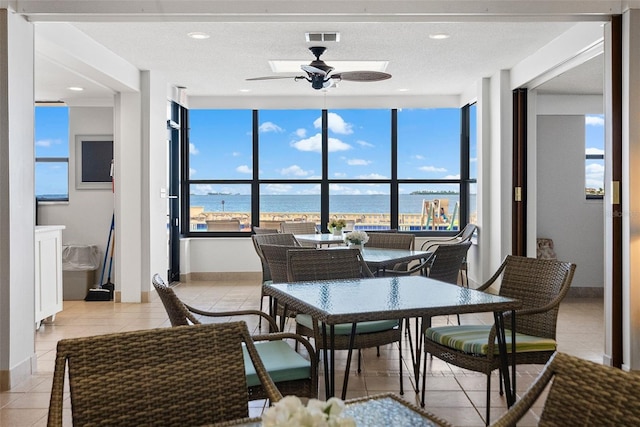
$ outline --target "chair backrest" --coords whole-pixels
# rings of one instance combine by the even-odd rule
[[[540,415],[539,425],[595,426],[640,425],[640,375],[578,358],[558,351],[552,357],[538,377],[512,408],[493,424],[493,427],[514,426],[528,411],[552,381]]]
[[[459,244],[439,245],[430,259],[430,264],[428,276],[433,279],[443,281],[448,283],[457,284],[458,279],[461,266],[465,259],[472,242],[464,242]]]
[[[369,247],[413,250],[415,241],[415,235],[402,233],[370,233],[368,242],[364,246]]]
[[[275,283],[282,283],[288,281],[287,258],[287,251],[291,249],[300,249],[304,251],[316,251],[315,247],[302,247],[295,245],[261,245],[261,249],[262,251],[271,273],[271,280]]]
[[[255,234],[274,234],[279,233],[279,229],[272,228],[256,227],[254,225],[253,230]]]
[[[263,254],[260,246],[268,244],[273,245],[301,246],[299,243],[292,234],[286,233],[276,233],[270,234],[258,234],[252,235],[252,241],[256,252],[260,259],[263,273],[263,282],[272,280],[272,275],[268,263]]]
[[[472,224],[468,223],[463,229],[456,237],[460,239],[460,242],[463,242],[470,241],[477,228],[476,224]]]
[[[68,373],[73,425],[113,425],[124,426],[158,425],[167,426],[203,425],[221,422],[248,416],[248,398],[243,349],[243,343],[263,385],[276,402],[282,397],[267,373],[250,336],[246,323],[242,321],[203,325],[154,329],[62,340],[58,342],[47,426],[62,426],[63,393],[66,367]]]
[[[560,303],[569,290],[575,269],[575,264],[564,262],[508,255],[496,275],[502,270],[502,278],[499,293],[500,295],[517,299],[523,303],[519,310],[536,309],[547,307],[545,311],[536,314],[516,317],[516,330],[521,333],[546,338],[555,339],[558,312]]]
[[[317,233],[316,223],[312,222],[283,222],[281,225],[281,229],[282,233],[301,234],[313,234]]]
[[[207,231],[240,231],[240,220],[236,219],[232,219],[230,220],[206,220],[207,227]]]
[[[155,274],[152,278],[152,283],[165,308],[172,326],[178,326],[200,324],[201,322],[188,310],[184,304],[176,295],[172,288],[168,286],[159,274]]]
[[[278,233],[281,229],[281,225],[283,221],[281,220],[262,220],[261,218],[259,225],[261,228],[274,229],[278,230]]]
[[[366,277],[374,277],[362,258],[361,253],[359,249],[348,249],[307,250],[292,249],[287,251],[288,281],[294,281],[348,279]]]

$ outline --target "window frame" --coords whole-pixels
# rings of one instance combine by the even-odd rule
[[[389,109],[391,125],[390,143],[391,147],[391,179],[344,179],[328,178],[328,113],[333,110],[320,109],[322,122],[322,165],[321,178],[307,179],[260,179],[259,168],[259,110],[252,110],[253,175],[251,179],[201,179],[193,180],[189,178],[189,137],[184,138],[181,149],[181,192],[184,196],[182,202],[181,234],[186,237],[248,237],[253,233],[245,231],[191,231],[190,226],[190,186],[194,184],[242,184],[251,186],[251,226],[258,226],[260,215],[260,186],[267,184],[286,184],[290,185],[303,184],[315,184],[320,186],[320,222],[323,232],[327,232],[326,225],[329,221],[329,189],[332,184],[389,184],[390,194],[390,228],[398,229],[399,215],[399,187],[404,184],[454,184],[459,186],[460,198],[458,230],[447,231],[443,230],[423,230],[401,231],[421,236],[449,236],[457,234],[468,222],[468,193],[470,185],[477,183],[477,179],[469,177],[469,145],[470,141],[469,130],[469,117],[470,103],[460,108],[460,179],[398,179],[398,141],[397,137],[398,125],[398,109]]]

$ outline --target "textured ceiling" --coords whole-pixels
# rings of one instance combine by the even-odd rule
[[[335,23],[319,22],[292,23],[284,22],[77,22],[73,25],[104,46],[141,70],[154,70],[163,73],[172,85],[186,87],[188,96],[309,96],[321,91],[314,91],[307,82],[290,79],[278,80],[246,81],[247,78],[275,75],[268,64],[269,60],[294,60],[306,65],[314,59],[308,48],[316,43],[305,42],[305,31],[336,31],[341,33],[341,42],[321,43],[328,48],[322,58],[329,66],[334,61],[389,60],[387,70],[394,78],[380,82],[340,82],[337,87],[328,90],[331,96],[353,96],[452,95],[461,93],[481,78],[491,76],[501,69],[509,69],[569,29],[575,22],[551,22],[467,22],[451,23],[411,22],[339,22]],[[54,64],[39,54],[36,61],[36,95],[38,100],[69,99],[75,97],[96,98],[112,92],[101,83],[84,78],[81,72]],[[551,93],[559,89],[564,93],[602,90],[602,63],[597,61],[583,65],[584,73],[576,71],[566,74],[566,82],[544,84],[544,90]],[[187,34],[195,31],[209,33],[210,39],[193,40]],[[67,88],[72,85],[85,87],[85,92],[78,94],[70,93]],[[444,40],[432,40],[429,34],[446,33],[452,37]]]

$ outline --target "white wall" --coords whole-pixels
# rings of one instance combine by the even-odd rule
[[[69,203],[59,203],[41,204],[39,208],[39,224],[44,225],[66,225],[63,235],[63,244],[97,245],[101,253],[101,263],[104,256],[114,207],[113,194],[110,188],[105,190],[76,189],[75,182],[75,162],[76,158],[75,145],[75,135],[113,135],[113,107],[70,107],[69,112],[69,142],[70,146],[69,171]],[[96,284],[100,279],[101,265],[96,275]]]
[[[537,201],[537,237],[553,238],[556,253],[559,260],[572,262],[577,265],[572,287],[603,287],[604,279],[604,213],[602,200],[586,200],[584,191],[585,187],[585,122],[584,115],[560,115],[554,116],[538,115],[537,120]]]

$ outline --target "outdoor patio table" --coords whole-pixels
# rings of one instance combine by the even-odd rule
[[[395,276],[360,279],[315,281],[272,284],[264,287],[265,294],[270,296],[274,305],[280,303],[290,307],[300,313],[308,314],[321,323],[324,339],[330,341],[323,343],[324,352],[325,383],[327,398],[335,395],[335,358],[334,351],[328,352],[328,348],[333,348],[335,324],[352,323],[351,343],[346,365],[343,389],[343,400],[346,393],[353,341],[357,322],[394,319],[419,318],[428,318],[439,315],[460,314],[478,312],[493,312],[498,330],[498,343],[502,365],[501,370],[506,392],[508,405],[512,405],[515,399],[515,358],[513,358],[512,372],[509,376],[503,312],[510,311],[515,326],[515,311],[522,304],[517,300],[490,294],[438,281],[422,276]],[[416,355],[414,366],[414,372],[417,378],[419,367],[419,360]],[[515,346],[515,331],[512,331],[512,346]]]
[[[344,243],[342,235],[335,235],[331,233],[317,233],[315,234],[295,234],[294,237],[301,243],[309,243],[314,244],[319,247],[323,245],[335,245]]]

